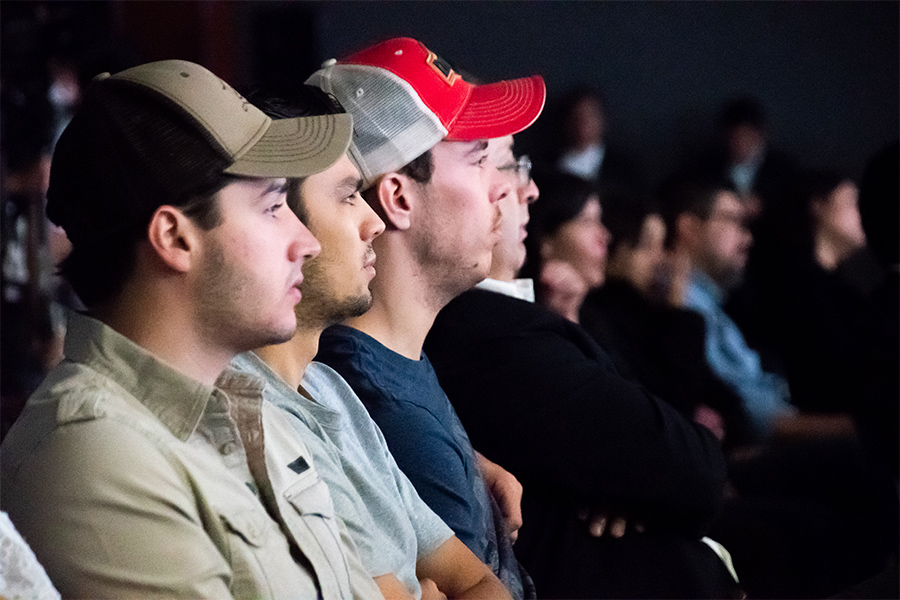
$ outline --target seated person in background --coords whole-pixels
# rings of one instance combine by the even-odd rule
[[[757,446],[752,454],[744,452],[732,456],[729,465],[730,482],[738,495],[712,531],[733,553],[749,595],[761,597],[816,597],[832,595],[878,564],[882,537],[880,520],[871,509],[881,498],[856,441],[854,424],[847,416],[800,413],[791,403],[786,380],[764,369],[757,353],[747,345],[742,332],[721,307],[727,292],[740,281],[752,238],[746,227],[745,209],[727,184],[717,180],[689,179],[671,181],[664,195],[667,225],[676,261],[684,264],[688,274],[682,305],[700,313],[706,322],[706,355],[711,370],[742,398],[744,408],[750,417]]]
[[[495,160],[517,191],[497,201],[504,221],[492,258],[488,279],[450,302],[439,314],[424,345],[442,383],[475,443],[525,482],[523,505],[524,522],[515,551],[534,578],[538,591],[547,597],[592,598],[733,597],[739,589],[723,562],[700,538],[722,505],[726,466],[717,441],[706,429],[685,419],[671,407],[619,375],[605,352],[579,326],[528,300],[525,283],[515,279],[525,257],[522,229],[528,221],[528,208],[538,191],[520,162],[512,158],[510,138],[491,140],[491,150],[501,153]],[[595,508],[598,515],[589,528],[580,513]]]
[[[317,351],[320,333],[329,325],[364,313],[373,302],[369,284],[375,273],[375,255],[371,242],[384,231],[384,223],[360,196],[360,174],[347,156],[324,172],[308,177],[289,191],[288,200],[320,242],[323,251],[304,268],[303,298],[296,308],[298,329],[291,341],[238,356],[232,365],[266,379],[265,398],[290,412],[295,430],[312,452],[315,465],[331,491],[336,510],[357,545],[363,563],[387,598],[435,598],[436,588],[453,599],[487,594],[498,597],[504,593],[491,570],[454,536],[452,531],[420,498],[410,481],[398,468],[381,433],[352,389],[338,374],[323,364],[311,361]],[[283,117],[304,116],[312,106],[321,113],[339,110],[321,90],[309,86],[289,104],[274,105],[269,114]]]
[[[794,406],[806,412],[852,413],[858,405],[860,375],[866,364],[865,342],[863,336],[867,298],[883,277],[874,258],[868,251],[858,208],[858,191],[854,182],[834,171],[812,171],[806,174],[805,196],[808,208],[807,218],[797,232],[798,248],[794,253],[786,253],[779,273],[773,275],[780,280],[778,297],[769,300],[778,307],[773,313],[777,319],[777,347],[783,357]]]
[[[385,232],[372,243],[378,256],[378,274],[372,282],[373,302],[368,312],[324,331],[316,359],[333,368],[350,384],[382,431],[393,456],[421,496],[480,560],[490,565],[516,597],[524,592],[509,536],[521,525],[518,481],[494,464],[477,457],[421,346],[440,307],[485,277],[500,227],[496,201],[513,191],[511,182],[489,155],[488,137],[511,135],[531,125],[543,108],[546,91],[540,76],[476,86],[465,81],[444,61],[415,40],[400,38],[378,44],[314,73],[308,82],[330,93],[353,115],[356,126],[351,150],[365,182],[363,195],[387,225]],[[501,504],[493,508],[488,485]]]
[[[660,279],[665,263],[665,225],[661,217],[646,200],[638,198],[613,198],[605,204],[604,222],[611,234],[606,282],[588,295],[580,310],[581,324],[610,355],[621,375],[647,386],[649,390],[665,399],[685,415],[705,425],[732,446],[747,441],[746,418],[741,407],[741,399],[708,369],[704,348],[704,323],[702,317],[691,311],[673,307],[657,298]]]
[[[672,301],[702,315],[706,324],[705,343],[706,359],[713,372],[739,395],[757,436],[763,437],[771,433],[778,418],[792,416],[796,410],[791,406],[787,382],[779,376],[764,370],[759,356],[747,345],[741,331],[723,309],[726,294],[741,281],[752,238],[746,226],[746,210],[728,184],[718,180],[676,180],[669,184],[663,196],[666,225],[673,254],[673,262],[688,274],[683,296]]]
[[[558,130],[564,134],[560,138],[565,145],[558,150],[554,162],[555,170],[579,177],[593,184],[605,194],[609,190],[625,187],[632,188],[641,184],[640,172],[635,160],[618,145],[608,143],[608,113],[605,99],[599,90],[591,87],[578,87],[567,94],[561,103]]]
[[[775,281],[771,275],[779,269],[788,251],[794,246],[798,229],[806,218],[806,210],[798,184],[800,171],[793,157],[779,150],[772,141],[773,136],[764,105],[750,94],[729,99],[723,105],[718,116],[719,148],[705,159],[701,173],[706,177],[727,182],[744,208],[746,226],[750,229],[754,242],[748,253],[745,275],[740,285],[729,293],[728,310],[742,330],[749,343],[771,362],[778,356],[774,340],[779,331],[772,312],[779,307],[780,280]]]
[[[165,597],[378,598],[379,590],[364,568],[303,443],[293,433],[288,415],[262,400],[263,381],[226,368],[234,355],[262,345],[283,342],[294,334],[303,262],[319,253],[319,244],[286,205],[286,177],[304,177],[326,169],[346,153],[353,121],[345,115],[328,115],[274,122],[205,68],[183,61],[163,61],[97,77],[55,148],[48,198],[47,216],[65,230],[74,247],[60,269],[89,310],[71,317],[66,337],[65,359],[37,390],[2,444],[2,503],[64,597]]]
[[[525,242],[529,257],[522,274],[537,280],[536,298],[538,302],[574,322],[579,323],[579,310],[588,291],[604,284],[609,234],[601,221],[602,207],[595,187],[575,176],[563,174],[547,176],[541,203],[535,205],[528,226]]]

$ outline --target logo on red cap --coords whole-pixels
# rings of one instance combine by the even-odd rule
[[[439,57],[433,52],[429,50],[426,59],[426,63],[430,65],[441,77],[451,88],[460,77],[452,68],[447,61]]]

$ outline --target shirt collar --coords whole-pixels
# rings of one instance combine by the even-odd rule
[[[721,304],[724,299],[724,291],[708,275],[701,271],[695,269],[691,275],[691,283],[695,290],[715,304]]]
[[[510,281],[504,281],[488,278],[476,285],[477,288],[502,294],[530,302],[534,302],[535,298],[533,280],[529,278],[517,279]]]
[[[83,314],[74,313],[70,316],[65,343],[65,354],[68,359],[81,363],[114,381],[137,400],[178,438],[184,441],[193,433],[199,423],[211,397],[217,390],[179,372],[127,338],[101,322]],[[257,387],[262,388],[263,383],[245,374],[225,371],[216,383],[217,387]]]

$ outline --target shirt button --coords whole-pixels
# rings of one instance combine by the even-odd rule
[[[227,442],[221,446],[220,451],[223,455],[229,455],[235,452],[239,448],[235,442]]]

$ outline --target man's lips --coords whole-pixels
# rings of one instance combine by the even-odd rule
[[[303,281],[303,276],[301,275],[295,283],[291,287],[289,291],[289,295],[295,297],[295,302],[299,302],[302,297],[301,285]]]

